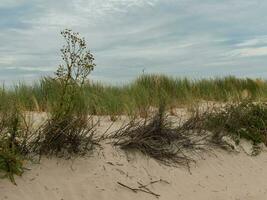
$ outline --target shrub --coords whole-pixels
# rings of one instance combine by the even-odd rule
[[[47,120],[37,131],[38,136],[32,143],[32,151],[43,155],[52,155],[68,157],[74,154],[83,154],[88,150],[90,150],[95,142],[93,137],[94,131],[94,126],[88,126],[88,113],[85,102],[83,86],[87,79],[87,77],[93,69],[95,65],[93,62],[94,59],[92,54],[87,50],[85,40],[80,38],[78,33],[74,33],[70,30],[63,30],[61,33],[67,44],[61,49],[63,64],[59,65],[55,78],[46,78],[48,88],[49,90],[49,86],[56,87],[58,93],[51,93],[57,97],[57,100],[52,102],[50,112],[51,116]],[[47,92],[48,99],[50,94]]]
[[[16,184],[14,177],[14,175],[16,175],[21,176],[23,173],[24,172],[22,159],[20,155],[15,153],[16,152],[12,152],[11,149],[7,148],[5,145],[1,144],[0,151],[0,172],[3,172],[5,177],[9,178],[13,184]]]
[[[0,110],[0,171],[4,173],[4,177],[7,177],[15,184],[14,174],[15,175],[21,176],[24,171],[23,166],[23,160],[25,159],[25,155],[28,153],[28,149],[27,142],[29,134],[29,130],[24,117],[18,108],[16,103],[12,102],[9,106],[4,109]]]
[[[214,138],[220,139],[225,135],[229,135],[238,143],[241,137],[251,141],[256,145],[262,142],[266,145],[267,143],[267,103],[254,103],[250,101],[244,101],[240,103],[234,104],[228,103],[224,108],[220,109],[213,110],[213,112],[208,113],[204,116],[205,118],[205,123],[206,129],[213,131],[215,133]]]

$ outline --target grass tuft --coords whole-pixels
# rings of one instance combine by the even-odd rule
[[[202,139],[198,138],[193,134],[188,132],[182,127],[172,127],[171,123],[169,123],[165,114],[164,109],[160,106],[158,113],[154,116],[143,121],[132,121],[123,127],[115,133],[112,137],[114,140],[114,145],[118,146],[125,150],[137,150],[145,154],[166,165],[184,165],[189,166],[190,162],[195,161],[189,156],[188,151],[196,151],[201,149],[203,145]]]
[[[210,113],[206,114],[205,118],[206,122],[205,126],[209,130],[213,131],[215,133],[214,138],[220,139],[224,135],[228,135],[232,137],[238,144],[241,138],[243,138],[252,141],[254,145],[261,143],[267,144],[267,103],[254,103],[250,101],[244,101],[236,104],[231,104],[229,103],[225,106]]]
[[[32,152],[34,152],[40,155],[53,156],[68,158],[72,156],[78,155],[82,156],[86,154],[88,151],[92,150],[97,141],[94,136],[95,130],[94,131],[95,126],[88,123],[89,119],[86,117],[82,118],[79,116],[70,116],[72,117],[67,117],[59,119],[60,118],[52,118],[47,120],[44,125],[40,127],[37,131],[37,135],[36,139],[32,143],[31,148]]]
[[[23,165],[23,161],[27,152],[27,147],[26,143],[28,138],[28,134],[29,132],[27,127],[26,122],[23,117],[24,117],[18,108],[17,103],[13,101],[8,105],[6,104],[0,111],[0,172],[4,174],[4,178],[6,177],[10,179],[13,184],[17,184],[15,182],[14,174],[15,175],[21,176],[24,171]]]
[[[244,100],[235,103],[229,102],[221,106],[209,107],[201,111],[194,111],[193,114],[187,122],[183,125],[186,130],[194,130],[198,132],[203,131],[201,132],[209,131],[212,137],[211,139],[211,143],[224,148],[225,149],[231,149],[235,148],[227,138],[229,138],[237,145],[239,145],[241,138],[251,142],[253,145],[253,150],[252,154],[258,154],[260,149],[259,145],[262,143],[263,144],[267,145],[267,104],[263,102],[254,102],[250,100]]]

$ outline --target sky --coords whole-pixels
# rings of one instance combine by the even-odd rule
[[[96,66],[90,78],[94,80],[110,83],[121,84],[132,80],[143,73],[163,73],[171,76],[182,77],[187,77],[195,79],[234,75],[240,77],[267,78],[267,0],[261,0],[116,0],[0,0],[0,82],[7,84],[20,81],[31,82],[43,76],[52,75],[61,62],[59,50],[64,43],[60,34],[61,29],[69,28],[85,37],[88,46],[95,58]]]

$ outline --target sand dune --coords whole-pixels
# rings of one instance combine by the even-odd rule
[[[192,164],[190,173],[187,168],[181,167],[167,167],[151,159],[137,153],[127,154],[109,144],[104,143],[101,149],[97,149],[90,155],[84,158],[78,158],[74,160],[50,159],[43,158],[40,164],[34,164],[30,163],[26,166],[31,170],[25,172],[23,176],[16,178],[17,186],[12,185],[8,180],[0,180],[0,199],[19,200],[84,200],[93,199],[114,200],[157,199],[154,195],[138,191],[136,193],[129,189],[118,184],[118,182],[133,188],[139,188],[138,182],[144,185],[149,184],[147,188],[156,194],[160,195],[158,199],[169,200],[239,200],[263,200],[267,199],[267,152],[263,152],[258,156],[252,157],[243,152],[237,153],[230,153],[220,149],[214,149],[212,152],[203,154],[203,157],[198,159],[196,164]],[[108,119],[102,119],[99,129],[103,130],[111,124]],[[149,183],[156,181],[154,184]]]

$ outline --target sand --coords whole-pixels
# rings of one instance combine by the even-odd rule
[[[150,158],[144,156],[137,153],[128,154],[106,143],[102,143],[103,148],[95,150],[92,154],[82,158],[77,158],[73,160],[51,159],[43,158],[40,164],[27,163],[27,168],[31,169],[25,172],[22,177],[16,177],[17,186],[13,185],[6,179],[0,180],[0,199],[19,200],[109,200],[142,200],[157,199],[154,195],[148,194],[140,191],[135,192],[118,184],[118,182],[133,188],[138,188],[138,181],[142,184],[148,184],[152,181],[160,181],[148,186],[151,191],[159,195],[158,199],[166,200],[267,200],[267,152],[265,151],[255,157],[249,156],[243,151],[236,153],[230,153],[220,149],[215,149],[209,153],[205,153],[198,159],[196,164],[192,164],[189,172],[187,168],[181,167],[167,167]],[[101,125],[98,131],[102,131],[110,125],[108,118],[101,119]],[[110,130],[118,128],[122,121],[118,121]]]

